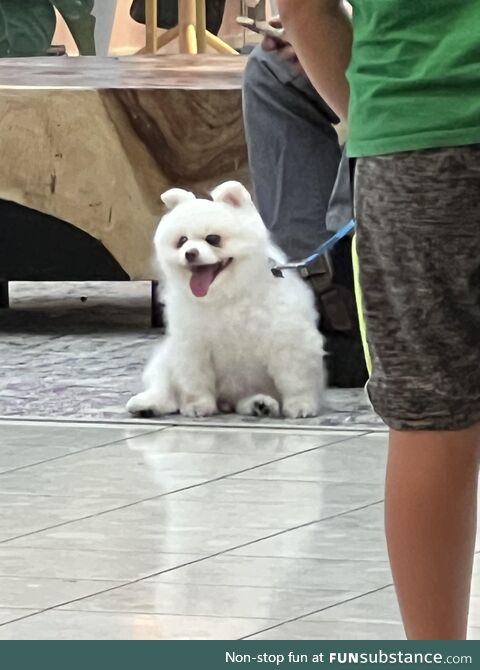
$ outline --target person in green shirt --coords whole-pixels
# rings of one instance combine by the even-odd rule
[[[411,639],[464,639],[466,635],[476,529],[477,491],[480,455],[480,2],[476,0],[352,0],[352,22],[340,0],[279,0],[279,9],[287,35],[312,83],[335,112],[349,121],[348,153],[355,161],[355,209],[357,224],[357,247],[367,339],[373,367],[367,390],[374,407],[390,429],[385,502],[386,531],[391,567],[407,636]]]

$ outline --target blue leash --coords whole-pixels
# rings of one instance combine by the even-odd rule
[[[274,276],[279,278],[283,278],[283,271],[292,269],[298,271],[302,274],[302,270],[304,270],[315,261],[322,256],[328,253],[340,240],[354,232],[355,228],[355,220],[351,220],[341,228],[330,238],[319,246],[310,256],[300,261],[275,266],[271,270]]]

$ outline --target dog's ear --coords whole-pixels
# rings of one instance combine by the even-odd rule
[[[238,208],[252,204],[252,200],[250,195],[246,188],[240,183],[236,181],[229,181],[220,185],[213,190],[211,194],[212,198],[215,202],[221,202],[232,206]]]
[[[168,209],[174,209],[178,205],[182,203],[190,201],[196,199],[194,194],[190,192],[183,189],[178,188],[174,188],[167,191],[161,195],[161,199]]]

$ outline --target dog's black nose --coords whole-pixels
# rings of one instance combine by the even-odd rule
[[[199,251],[196,249],[191,249],[185,253],[185,257],[188,262],[192,263],[196,261],[199,255]]]

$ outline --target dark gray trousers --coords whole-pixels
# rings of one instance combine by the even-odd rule
[[[244,89],[244,115],[251,173],[256,203],[266,226],[270,229],[275,240],[291,258],[300,258],[309,254],[330,234],[326,231],[335,231],[352,217],[352,210],[349,171],[346,159],[341,159],[342,153],[334,126],[339,120],[304,76],[295,74],[288,63],[280,60],[274,52],[267,52],[258,47],[250,55],[245,74]]]

